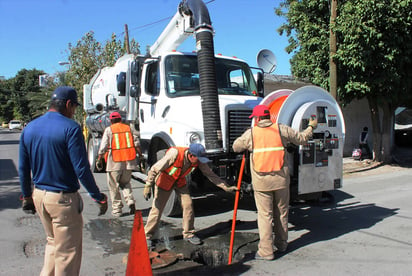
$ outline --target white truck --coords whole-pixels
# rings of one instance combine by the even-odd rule
[[[232,147],[233,141],[252,125],[249,117],[254,107],[263,101],[263,72],[258,72],[256,79],[247,63],[237,58],[219,56],[214,54],[213,31],[208,11],[202,0],[183,0],[179,5],[176,14],[145,56],[128,54],[120,58],[113,67],[107,67],[98,71],[88,84],[84,85],[84,108],[87,114],[86,125],[88,129],[87,146],[90,165],[94,168],[98,149],[104,129],[110,125],[109,114],[114,111],[120,112],[124,121],[129,123],[140,132],[140,139],[146,165],[150,168],[170,146],[188,146],[192,143],[202,143],[205,147],[213,170],[230,184],[235,186],[242,156],[233,152]],[[188,179],[192,195],[203,194],[217,189],[196,172]],[[196,53],[185,53],[175,50],[187,37],[192,35],[196,37]],[[180,207],[177,198],[173,193],[164,211],[165,216],[179,213]],[[244,188],[250,192],[250,177],[246,170],[244,178]],[[144,182],[146,175],[142,172],[134,172],[133,177]]]

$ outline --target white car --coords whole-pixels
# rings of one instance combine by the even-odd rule
[[[11,120],[8,125],[10,132],[13,129],[22,129],[22,125],[20,121],[18,120]]]

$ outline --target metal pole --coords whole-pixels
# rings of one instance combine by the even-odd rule
[[[229,255],[228,262],[229,266],[232,262],[233,248],[234,241],[234,237],[236,221],[237,211],[241,185],[243,174],[245,163],[245,154],[243,154],[239,174],[236,193],[235,198],[234,210],[232,222],[231,236],[230,241]]]

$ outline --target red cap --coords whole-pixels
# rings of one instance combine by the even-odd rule
[[[112,112],[110,115],[110,119],[121,118],[121,117],[120,113],[116,112]]]
[[[270,111],[269,111],[267,106],[263,105],[258,105],[256,106],[255,106],[252,113],[249,117],[250,118],[254,117],[255,116],[257,117],[270,115]]]

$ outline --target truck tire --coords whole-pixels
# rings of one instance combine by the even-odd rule
[[[87,148],[88,159],[90,166],[91,170],[93,173],[98,172],[97,168],[96,168],[97,150],[95,146],[95,142],[93,137],[89,137]]]
[[[163,214],[169,217],[177,216],[181,214],[182,212],[181,206],[180,199],[175,192],[176,191],[173,191],[170,196],[167,203],[166,204],[164,209]]]
[[[174,191],[170,194],[170,196],[164,208],[163,213],[164,215],[169,217],[176,216],[182,214],[182,210],[181,206],[180,199]],[[159,160],[164,156],[167,150],[168,149],[161,149],[156,152],[156,159]]]

